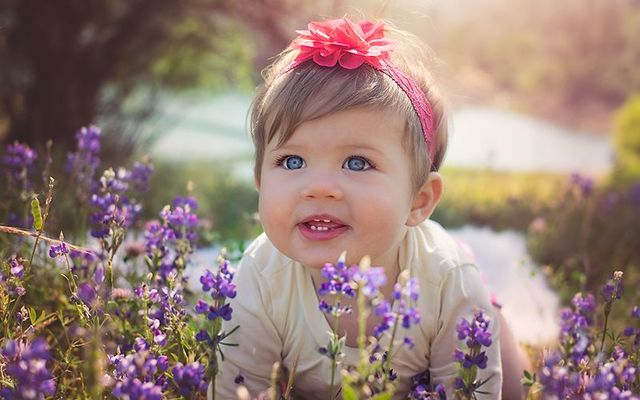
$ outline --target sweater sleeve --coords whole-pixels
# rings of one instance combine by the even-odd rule
[[[438,320],[438,330],[431,344],[430,363],[429,368],[433,385],[443,383],[447,390],[448,397],[453,398],[453,381],[456,376],[458,364],[454,359],[454,348],[465,350],[465,344],[457,339],[456,327],[461,318],[471,319],[477,310],[482,309],[490,319],[489,329],[491,333],[492,345],[484,349],[488,358],[487,368],[478,370],[478,381],[488,380],[479,391],[488,393],[484,395],[478,393],[476,398],[485,400],[501,398],[502,376],[499,335],[500,330],[499,321],[491,304],[488,290],[482,282],[477,267],[472,264],[463,264],[453,268],[447,272],[439,289],[441,302]]]
[[[238,386],[234,381],[239,374],[244,378],[244,383],[253,398],[269,388],[272,367],[275,362],[281,360],[282,340],[272,320],[271,296],[267,279],[262,276],[253,259],[245,255],[239,264],[234,281],[237,286],[237,296],[229,302],[233,310],[231,321],[223,321],[222,330],[228,332],[236,326],[240,328],[226,339],[225,342],[238,344],[238,347],[222,346],[224,360],[219,359],[220,365],[215,384],[216,400],[237,399],[236,391]]]

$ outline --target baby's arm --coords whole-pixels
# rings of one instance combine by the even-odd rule
[[[439,297],[441,301],[437,333],[431,344],[430,361],[430,370],[432,381],[434,385],[441,383],[446,385],[448,394],[453,399],[453,379],[455,378],[458,364],[454,360],[454,349],[459,348],[464,351],[464,343],[458,340],[456,327],[462,317],[469,320],[473,317],[476,310],[483,310],[490,319],[489,329],[492,336],[492,345],[488,348],[484,348],[488,357],[487,369],[478,370],[478,380],[482,381],[489,378],[479,391],[488,393],[487,395],[477,394],[478,399],[501,399],[502,375],[500,349],[500,322],[491,303],[489,294],[485,286],[481,281],[480,275],[476,266],[471,264],[463,264],[452,269],[448,272],[440,287]]]
[[[251,258],[245,256],[241,261],[234,280],[237,286],[237,295],[230,303],[233,310],[231,321],[223,321],[223,330],[228,332],[236,326],[241,327],[224,341],[238,344],[238,347],[222,346],[225,360],[220,363],[220,372],[216,379],[215,388],[216,400],[237,399],[236,391],[238,386],[234,381],[240,374],[244,380],[244,384],[253,397],[268,389],[270,385],[272,367],[275,362],[281,360],[282,341],[272,321],[271,294],[268,287],[260,284],[264,281]]]

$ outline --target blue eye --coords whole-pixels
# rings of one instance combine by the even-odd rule
[[[303,168],[305,164],[303,159],[301,157],[297,156],[287,156],[282,160],[281,165],[286,169],[290,169],[290,170]]]
[[[354,171],[362,171],[370,169],[372,166],[370,162],[366,158],[359,156],[352,156],[346,159],[342,167]]]

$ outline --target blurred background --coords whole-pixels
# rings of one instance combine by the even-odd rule
[[[252,146],[247,130],[247,116],[254,86],[260,82],[260,72],[309,20],[325,17],[384,18],[422,38],[434,50],[433,70],[452,105],[452,132],[444,170],[446,193],[433,218],[452,230],[474,253],[519,339],[538,344],[555,339],[557,310],[578,290],[596,291],[614,270],[623,270],[628,288],[640,282],[640,68],[640,3],[636,0],[511,0],[399,0],[395,1],[351,0],[314,1],[308,0],[70,0],[62,2],[43,0],[0,0],[0,141],[4,146],[20,141],[57,160],[76,148],[75,131],[93,123],[102,129],[101,167],[127,165],[149,156],[156,165],[149,192],[143,199],[145,217],[151,218],[176,195],[192,194],[200,201],[199,213],[204,220],[201,258],[205,261],[217,244],[241,247],[261,230],[256,220],[257,196],[252,183]],[[71,190],[64,186],[64,171],[52,169],[63,183],[58,185],[56,213],[52,219],[73,238],[73,228],[66,217],[74,212]],[[0,222],[8,221],[10,210],[0,203]],[[628,304],[638,304],[639,294],[624,294]],[[615,319],[623,325],[627,317],[621,310]],[[0,191],[12,191],[6,179]]]

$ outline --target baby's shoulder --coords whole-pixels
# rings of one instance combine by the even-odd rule
[[[474,275],[479,271],[468,251],[437,222],[431,220],[427,220],[414,229],[412,240],[418,267],[416,272],[421,279],[427,281],[436,286],[438,286],[453,273],[460,273],[464,274],[470,272]]]

